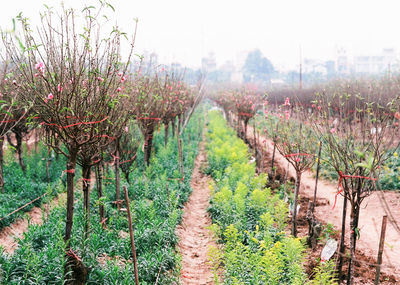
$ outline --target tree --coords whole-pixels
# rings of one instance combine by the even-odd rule
[[[63,9],[61,13],[55,13],[50,8],[42,14],[42,21],[37,34],[30,28],[29,21],[20,14],[17,18],[19,30],[9,34],[2,33],[2,38],[8,55],[18,70],[20,79],[17,85],[23,101],[31,105],[36,118],[42,125],[45,131],[45,142],[57,152],[64,154],[67,158],[67,213],[64,239],[66,248],[66,257],[65,278],[72,282],[76,278],[81,278],[77,272],[82,272],[82,262],[72,257],[70,243],[72,230],[74,207],[74,179],[77,160],[86,151],[85,146],[108,143],[108,136],[122,130],[127,118],[121,115],[121,108],[125,107],[124,80],[133,49],[134,36],[131,43],[131,50],[125,64],[121,64],[121,39],[124,35],[115,25],[105,40],[101,36],[105,23],[99,20],[104,8],[112,6],[105,2],[101,2],[101,8],[87,7],[82,10],[82,31],[78,28],[74,9]],[[60,146],[61,141],[67,150]],[[89,156],[94,156],[88,150]]]
[[[274,68],[271,62],[265,57],[264,57],[259,49],[257,49],[248,53],[245,63],[243,67],[244,79],[245,82],[265,82],[269,83],[270,80],[274,72]]]

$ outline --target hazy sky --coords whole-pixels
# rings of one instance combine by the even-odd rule
[[[206,56],[211,51],[215,52],[218,66],[229,60],[235,60],[248,51],[258,48],[270,59],[276,67],[294,68],[299,62],[299,48],[301,44],[303,58],[333,59],[335,46],[345,46],[354,54],[379,53],[383,47],[394,47],[400,52],[400,2],[396,0],[381,0],[377,1],[361,0],[263,0],[249,0],[245,1],[225,0],[115,0],[110,2],[116,9],[115,18],[124,31],[133,32],[133,18],[139,18],[138,34],[136,44],[137,52],[141,53],[145,50],[158,53],[162,62],[169,63],[176,61],[192,67],[200,66],[202,56]],[[2,27],[11,23],[11,17],[22,11],[26,16],[32,18],[34,26],[39,11],[43,9],[43,3],[59,8],[59,0],[26,0],[2,1],[8,3],[0,8],[0,23]],[[80,10],[86,2],[89,6],[98,1],[82,0],[63,1],[66,5]]]

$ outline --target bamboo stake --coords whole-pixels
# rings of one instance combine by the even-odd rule
[[[313,201],[311,212],[313,217],[314,211],[316,200],[317,189],[319,177],[320,167],[321,152],[322,146],[322,141],[320,141],[319,144],[318,159],[317,163],[316,176],[315,185]]]
[[[137,265],[137,261],[135,244],[134,239],[132,222],[131,215],[130,207],[129,203],[129,199],[127,190],[126,186],[123,186],[124,191],[125,195],[125,201],[127,209],[128,219],[130,235],[131,245],[133,257],[134,265],[135,277],[135,281],[136,285],[139,285],[138,270]]]
[[[387,219],[387,215],[384,215],[382,220],[381,233],[379,247],[377,262],[376,276],[375,281],[375,285],[379,284],[379,280],[381,267],[382,261],[382,257],[384,246],[385,237],[386,231]]]

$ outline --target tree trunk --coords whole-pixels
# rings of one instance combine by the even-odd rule
[[[144,160],[145,166],[149,166],[152,146],[153,136],[154,130],[153,128],[147,130],[145,135],[144,152]]]
[[[175,127],[176,118],[173,118],[171,121],[172,135],[172,137],[175,137],[175,131],[176,125]]]
[[[65,235],[64,240],[68,250],[70,246],[69,242],[71,238],[72,226],[73,222],[74,202],[74,182],[76,163],[78,150],[76,149],[71,151],[70,152],[69,157],[67,163],[67,171],[66,169],[67,175],[67,211],[66,224]]]
[[[82,166],[82,179],[83,201],[83,205],[85,220],[85,238],[86,240],[89,236],[90,220],[90,186],[91,166],[89,165],[86,165]]]
[[[351,231],[350,240],[350,248],[351,258],[349,262],[347,281],[347,285],[348,284],[352,285],[354,282],[354,265],[356,248],[357,236],[359,217],[360,209],[360,205],[361,203],[359,199],[360,199],[361,189],[362,183],[360,178],[358,178],[358,182],[356,196],[354,200],[354,205],[352,205],[350,216],[350,227]]]
[[[22,147],[22,138],[23,140],[21,133],[17,132],[15,133],[16,143],[16,147],[19,163],[24,173],[25,173],[26,169],[26,167],[23,160]]]
[[[167,122],[165,123],[164,124],[164,146],[166,147],[168,142],[169,128],[169,123]]]
[[[179,170],[182,179],[184,176],[183,159],[182,142],[179,135],[180,131],[180,124],[178,124],[177,129],[177,136],[178,152]]]
[[[4,153],[3,149],[4,143],[4,137],[0,137],[0,190],[3,194],[4,190],[4,176],[3,172],[4,160]]]
[[[301,172],[297,171],[296,172],[296,181],[294,197],[293,206],[292,226],[292,234],[295,238],[297,235],[297,227],[296,220],[297,214],[298,194],[300,189],[301,177]]]
[[[120,202],[119,204],[120,198],[120,182],[119,163],[119,153],[120,155],[119,148],[119,139],[117,139],[116,144],[115,154],[114,159],[115,177],[115,189],[116,195],[115,197],[117,205],[118,211],[120,208]]]
[[[342,215],[342,225],[340,242],[339,253],[339,258],[337,268],[338,273],[339,277],[339,282],[340,284],[343,279],[342,276],[342,269],[345,251],[345,236],[346,224],[347,204],[347,199],[348,198],[344,197],[344,201]]]
[[[130,180],[129,176],[130,172],[127,170],[128,171],[124,171],[124,175],[126,180],[128,184],[130,184]]]
[[[96,167],[96,182],[97,194],[99,201],[103,196],[102,173],[102,169],[101,165],[98,164]],[[104,206],[102,201],[100,201],[99,205],[99,214],[100,222],[102,225],[104,229],[105,227],[105,222],[104,217],[105,219],[105,213]]]

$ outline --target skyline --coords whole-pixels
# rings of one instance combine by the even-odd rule
[[[172,0],[167,1],[109,1],[115,8],[113,20],[117,20],[120,27],[129,34],[133,33],[133,18],[139,18],[135,53],[154,52],[159,55],[159,62],[167,64],[177,62],[190,67],[200,67],[202,57],[206,57],[211,52],[215,52],[218,67],[230,60],[235,62],[238,55],[258,48],[278,69],[296,69],[300,61],[300,45],[303,59],[307,58],[325,60],[334,60],[335,47],[345,47],[350,55],[379,54],[383,48],[393,48],[400,51],[400,39],[396,38],[397,29],[400,25],[400,18],[396,16],[397,1],[389,0],[379,1],[319,1],[315,0],[295,1],[288,0],[280,1],[264,1],[250,0],[244,5],[242,1],[232,1],[222,0],[216,1],[206,0],[201,2],[197,1]],[[11,18],[21,12],[32,20],[32,27],[38,24],[38,12],[44,10],[44,2],[58,9],[60,1],[20,0],[14,6],[6,5],[0,12],[0,24],[3,29],[11,25]],[[80,10],[86,5],[96,5],[99,1],[89,0],[70,0],[64,2],[65,6]]]

